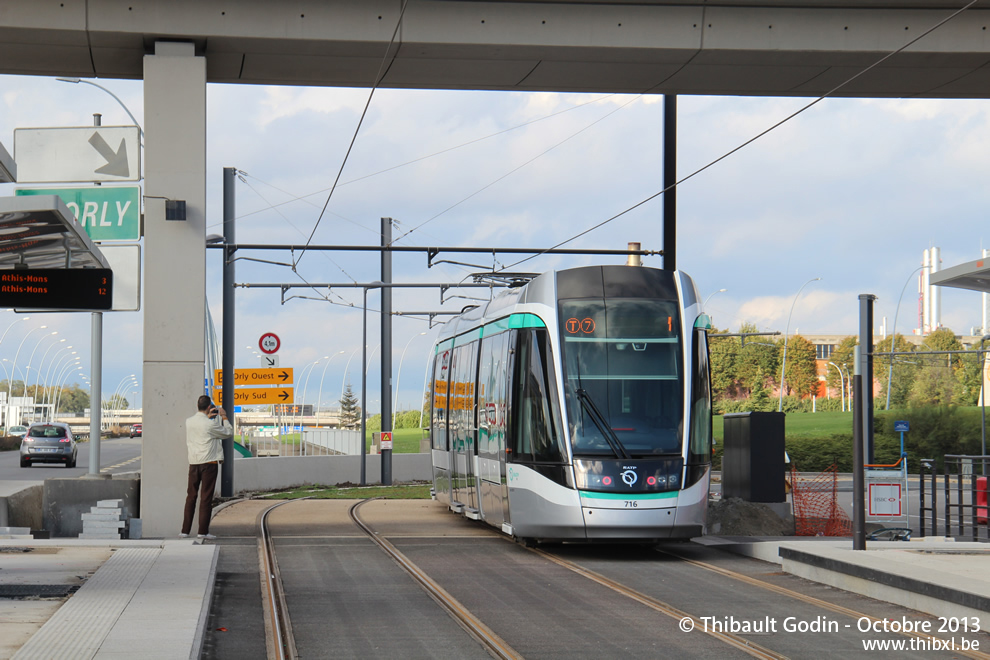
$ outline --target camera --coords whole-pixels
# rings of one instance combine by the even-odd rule
[[[208,413],[208,417],[212,419],[216,417],[218,413],[218,410],[216,406],[212,405],[210,406]]]

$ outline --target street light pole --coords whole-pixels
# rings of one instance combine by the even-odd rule
[[[836,363],[830,361],[828,364],[836,368],[839,373],[840,377],[840,391],[841,411],[845,411],[845,394],[844,390],[845,384],[843,375],[842,371]]]
[[[141,145],[143,148],[143,130],[140,124],[124,103],[113,92],[99,84],[86,80],[75,77],[58,77],[58,81],[76,84],[80,83],[90,85],[98,88],[110,95],[123,109],[134,123],[139,130],[139,135],[141,139]]]
[[[346,351],[342,350],[332,355],[327,357],[327,362],[321,375],[317,406],[317,427],[319,424],[319,406],[321,402],[322,398],[322,393],[323,381],[328,367],[333,358],[345,352]]]
[[[397,420],[397,410],[398,412],[397,402],[399,390],[399,385],[401,374],[401,369],[405,354],[411,343],[416,337],[428,334],[425,331],[411,337],[407,343],[401,355],[397,373],[392,414],[392,429],[395,430],[395,420]]]
[[[923,265],[913,270],[905,282],[898,300],[898,303],[895,309],[895,314],[892,328],[890,356],[888,356],[889,361],[888,384],[885,410],[890,410],[891,388],[893,364],[896,341],[896,326],[899,309],[900,304],[907,286],[910,282],[915,273],[927,267]]]
[[[803,284],[795,296],[790,311],[788,318],[787,325],[785,329],[785,339],[780,387],[778,408],[778,412],[782,412],[782,403],[784,387],[788,338],[789,340],[789,326],[794,307],[801,292],[806,286],[812,282],[821,280],[820,276],[819,278],[814,278]]]
[[[27,332],[19,345],[12,363],[11,374],[8,380],[8,416],[7,414],[8,420],[7,427],[11,426],[9,420],[12,403],[13,394],[12,385],[12,380],[14,373],[14,367],[16,367],[17,358],[19,357],[19,353],[27,338],[34,332],[42,329],[46,329],[47,325],[42,325]],[[27,384],[25,381],[23,385],[26,394],[26,388]]]
[[[27,365],[24,372],[24,397],[28,395],[27,387],[30,374],[30,369],[33,363],[33,358],[41,344],[43,342],[58,334],[58,330],[51,333],[41,338],[37,343],[29,358]],[[37,385],[34,392],[32,395],[32,399],[36,401],[37,399]],[[32,410],[31,419],[33,422],[35,419],[35,410]]]

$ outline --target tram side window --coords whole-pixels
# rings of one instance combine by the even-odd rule
[[[451,371],[449,406],[450,431],[452,448],[457,451],[475,452],[476,400],[477,361],[479,342],[474,341],[458,346],[454,350]]]
[[[688,462],[692,464],[704,464],[709,462],[711,458],[712,424],[711,397],[707,336],[704,329],[699,328],[694,331],[694,347],[692,363],[693,381],[691,400],[691,419],[689,453]]]
[[[557,403],[548,338],[545,330],[519,330],[516,357],[516,390],[513,402],[513,440],[515,460],[522,462],[563,462],[563,454],[560,437],[559,407]]]
[[[448,397],[451,350],[447,349],[438,351],[434,361],[432,416],[432,448],[440,450],[448,450],[447,430],[448,416]]]
[[[478,454],[497,456],[504,441],[506,405],[505,406],[507,346],[506,342],[509,332],[503,332],[498,334],[485,336],[480,345],[479,371],[477,388],[478,410]]]

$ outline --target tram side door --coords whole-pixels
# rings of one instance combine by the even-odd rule
[[[466,510],[477,512],[479,506],[477,493],[478,487],[476,476],[476,439],[477,427],[476,404],[477,355],[479,342],[475,341],[455,347],[453,357],[450,402],[451,422],[450,426],[452,465],[452,500],[463,505]]]
[[[495,527],[501,527],[505,520],[503,488],[505,433],[505,363],[507,356],[507,332],[483,338],[480,350],[478,387],[478,471],[481,513],[484,520]]]
[[[503,334],[501,372],[498,381],[501,389],[498,395],[499,407],[499,418],[498,447],[500,486],[503,524],[511,524],[509,489],[507,477],[508,459],[508,422],[510,415],[509,407],[513,388],[514,375],[515,351],[518,333],[515,329]]]
[[[448,392],[449,392],[451,351],[449,346],[438,349],[434,365],[431,433],[434,492],[437,500],[449,504],[453,501],[451,483],[452,460],[448,426],[450,409]]]

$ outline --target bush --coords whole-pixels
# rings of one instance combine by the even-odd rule
[[[17,450],[20,448],[21,438],[16,436],[0,436],[0,451],[8,451]]]

